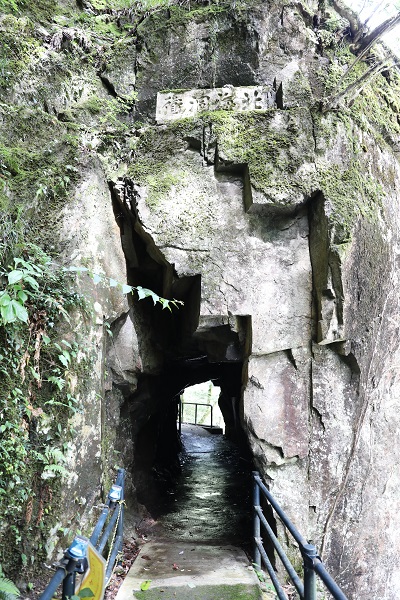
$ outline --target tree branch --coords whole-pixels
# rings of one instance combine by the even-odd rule
[[[343,0],[330,0],[333,7],[338,14],[349,22],[352,38],[354,38],[359,31],[363,27],[358,16]]]
[[[355,99],[369,82],[380,73],[385,70],[391,68],[398,63],[389,64],[391,59],[371,66],[361,77],[360,77],[354,82],[349,85],[341,92],[333,96],[328,97],[323,103],[322,108],[322,113],[337,107],[341,100],[350,95],[350,101]]]
[[[400,11],[397,14],[389,18],[382,23],[371,32],[362,38],[357,45],[357,53],[361,52],[367,52],[371,48],[374,43],[384,35],[400,24]]]

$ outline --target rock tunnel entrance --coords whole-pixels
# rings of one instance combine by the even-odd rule
[[[161,525],[162,535],[217,543],[245,543],[250,533],[250,484],[251,461],[239,418],[242,363],[210,363],[204,358],[180,360],[160,376],[166,387],[164,401],[139,431],[136,440],[134,458],[134,482],[138,500]],[[224,418],[225,435],[212,433],[208,428],[182,423],[180,435],[177,419],[181,394],[188,385],[210,380],[220,388],[218,403]]]
[[[198,534],[215,543],[246,543],[245,537],[251,534],[250,520],[251,458],[243,428],[242,409],[242,394],[250,345],[251,329],[250,317],[243,315],[200,315],[201,286],[200,275],[178,276],[142,225],[137,213],[135,184],[125,179],[111,186],[115,215],[120,228],[122,245],[126,257],[128,284],[150,288],[162,297],[181,299],[185,305],[171,312],[153,306],[149,299],[139,302],[133,298],[131,310],[113,323],[108,353],[108,370],[111,376],[108,406],[120,406],[115,443],[121,461],[130,473],[130,487],[128,478],[128,503],[137,514],[148,514],[189,539]],[[220,389],[218,403],[223,416],[225,436],[214,436],[200,428],[183,425],[181,437],[177,425],[180,397],[185,389],[196,384],[210,381]],[[187,501],[190,506],[189,514],[182,503]],[[204,529],[205,522],[210,526],[207,534]]]
[[[274,470],[282,465],[298,464],[308,455],[308,433],[309,387],[312,375],[310,347],[316,316],[321,323],[329,320],[329,330],[318,332],[318,343],[331,344],[341,340],[341,296],[338,258],[328,253],[328,232],[323,195],[318,192],[306,203],[289,212],[275,213],[261,207],[246,207],[246,178],[233,170],[221,174],[211,165],[204,165],[201,176],[217,189],[215,199],[230,215],[229,225],[237,234],[222,247],[214,230],[212,241],[219,253],[214,255],[209,247],[195,245],[195,233],[188,241],[163,239],[156,244],[157,228],[163,227],[161,212],[149,231],[145,229],[139,217],[146,209],[140,188],[132,181],[126,178],[111,185],[115,216],[120,227],[122,244],[126,258],[128,283],[151,288],[161,296],[183,300],[184,306],[171,314],[154,308],[150,300],[142,302],[133,301],[134,307],[115,324],[114,348],[109,353],[109,365],[113,375],[113,389],[118,391],[121,418],[117,435],[125,464],[132,472],[132,495],[153,514],[159,514],[158,497],[162,486],[166,488],[180,476],[179,454],[183,450],[176,426],[180,393],[188,386],[211,380],[221,388],[219,404],[224,418],[227,439],[244,446],[249,438],[257,462],[263,461]],[[130,363],[122,368],[115,349],[125,328],[131,338],[131,346],[136,345]],[[262,264],[264,276],[249,281],[246,272]],[[188,148],[190,167],[196,168],[198,157],[194,150]],[[179,262],[184,251],[186,258],[180,265],[168,262],[167,256]],[[217,266],[211,277],[206,268],[205,263]],[[214,299],[203,303],[202,294]],[[193,253],[205,259],[192,261]],[[230,266],[230,280],[224,271]],[[172,248],[177,252],[168,254],[168,248]]]

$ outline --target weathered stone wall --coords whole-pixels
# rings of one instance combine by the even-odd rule
[[[395,491],[396,444],[392,432],[397,427],[396,400],[398,318],[396,248],[399,220],[395,206],[399,193],[399,167],[394,154],[373,128],[363,126],[358,112],[321,115],[315,103],[324,93],[323,76],[328,77],[333,61],[318,50],[318,35],[295,9],[259,6],[237,20],[231,14],[204,14],[186,22],[167,15],[148,19],[138,31],[146,46],[137,54],[138,118],[154,120],[156,95],[161,89],[221,87],[225,85],[269,85],[277,91],[275,106],[266,111],[241,114],[213,112],[187,119],[178,93],[173,122],[141,131],[128,175],[136,185],[133,203],[141,225],[179,277],[201,275],[200,328],[205,317],[246,317],[251,319],[251,347],[246,360],[241,414],[256,461],[274,492],[307,537],[315,540],[332,570],[350,597],[397,597],[397,529],[398,497]],[[235,46],[229,49],[230,67],[220,58],[230,42],[228,31],[236,30]],[[375,543],[379,545],[379,558],[373,555]],[[208,57],[212,38],[214,57]]]
[[[109,339],[109,325],[118,317],[122,319],[127,317],[129,309],[127,298],[117,289],[111,288],[105,283],[96,285],[84,271],[76,282],[76,290],[87,299],[88,305],[85,311],[77,311],[73,316],[69,338],[77,342],[80,348],[76,373],[71,373],[72,381],[70,392],[76,396],[80,408],[70,421],[77,433],[69,444],[65,462],[69,475],[65,478],[62,493],[63,513],[52,529],[52,536],[48,542],[48,558],[52,555],[51,551],[66,523],[71,527],[89,528],[97,517],[98,511],[92,510],[101,500],[103,487],[108,491],[118,459],[116,454],[115,433],[119,418],[119,410],[106,413],[104,401],[107,374],[105,361],[106,349]],[[56,231],[60,237],[54,241],[59,243],[61,250],[59,258],[66,267],[85,267],[107,279],[111,277],[123,282],[126,278],[126,265],[120,242],[120,232],[114,217],[110,193],[100,162],[95,159],[87,165],[81,182],[75,189],[74,196],[62,209]]]
[[[149,15],[128,31],[129,14],[102,14],[93,26],[87,2],[85,12],[66,2],[51,32],[39,28],[34,38],[25,22],[21,40],[43,51],[25,64],[18,62],[19,76],[8,85],[4,98],[17,111],[40,112],[58,140],[74,145],[76,181],[71,183],[68,199],[55,209],[37,198],[29,205],[36,228],[42,214],[55,216],[49,233],[43,226],[43,245],[51,245],[63,265],[80,264],[106,277],[152,288],[159,294],[184,300],[186,306],[169,315],[145,303],[128,301],[111,287],[95,286],[82,276],[79,285],[94,313],[77,315],[73,331],[86,346],[92,368],[75,384],[82,411],[74,419],[78,434],[69,451],[70,476],[64,488],[65,507],[73,497],[77,504],[58,519],[52,534],[54,543],[61,523],[90,516],[91,502],[99,497],[101,483],[107,488],[115,463],[128,468],[128,492],[132,521],[136,520],[135,485],[141,483],[141,462],[150,468],[156,452],[153,437],[176,418],[168,403],[190,380],[189,366],[179,380],[175,361],[206,355],[211,365],[243,366],[239,415],[257,464],[272,490],[306,537],[315,540],[332,571],[351,598],[397,598],[399,594],[399,503],[397,467],[400,453],[396,439],[398,427],[398,259],[400,172],[398,161],[397,77],[386,74],[365,89],[352,104],[332,113],[321,113],[321,100],[340,84],[352,56],[345,44],[337,45],[335,16],[327,13],[325,28],[313,28],[312,7],[256,2],[206,4],[199,1],[190,8],[175,7]],[[243,88],[236,94],[240,102],[256,89],[268,90],[266,104],[237,112],[229,99],[234,86]],[[182,98],[204,98],[205,90],[214,89],[204,110],[179,114]],[[175,101],[173,119],[156,119],[157,93]],[[351,77],[361,75],[366,67],[361,62]],[[53,145],[53,154],[62,159],[63,150]],[[224,402],[233,402],[227,385]],[[24,142],[35,135],[23,129]],[[105,321],[114,335],[107,336]]]

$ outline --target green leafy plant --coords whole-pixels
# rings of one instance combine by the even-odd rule
[[[92,590],[88,587],[86,587],[79,591],[78,593],[71,596],[71,600],[79,600],[82,598],[90,598],[94,597],[94,594]]]
[[[0,291],[0,324],[4,325],[18,321],[27,322],[28,318],[28,312],[25,305],[30,296],[32,296],[33,291],[37,292],[39,287],[38,278],[42,277],[43,273],[42,269],[35,265],[20,258],[14,258],[14,267],[7,272],[2,273],[7,279],[7,284],[4,290]]]
[[[85,267],[70,266],[72,267],[65,268],[66,272],[85,273],[92,279],[95,284],[101,283],[107,287],[120,289],[123,294],[130,294],[136,292],[139,300],[142,300],[146,298],[152,298],[154,305],[161,304],[163,310],[167,309],[172,312],[172,306],[178,307],[184,304],[182,301],[174,299],[170,300],[160,296],[151,290],[140,286],[133,286],[121,283],[114,279],[101,274],[96,273]]]
[[[0,396],[0,508],[7,527],[2,530],[2,538],[7,537],[7,546],[18,546],[23,550],[26,537],[34,540],[37,548],[43,548],[50,521],[53,493],[66,473],[65,458],[73,432],[69,420],[71,415],[80,410],[78,401],[70,388],[70,372],[74,371],[78,352],[84,362],[84,354],[75,341],[59,340],[56,324],[61,319],[68,323],[70,308],[85,307],[84,300],[71,287],[71,278],[51,261],[49,257],[37,246],[24,243],[13,249],[18,256],[9,264],[10,250],[2,255],[3,266],[0,270],[0,364],[0,385],[2,392]],[[21,566],[27,571],[33,562],[27,559],[27,551],[19,553]],[[10,568],[5,551],[0,551],[1,560]],[[14,555],[13,566],[19,567]]]
[[[2,574],[0,574],[0,600],[13,600],[20,596],[20,592],[13,582]]]
[[[4,11],[6,11],[4,10],[17,12],[18,10],[18,3],[14,0],[0,0],[0,10]]]

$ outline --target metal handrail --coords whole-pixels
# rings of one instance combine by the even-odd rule
[[[317,596],[316,575],[318,576],[335,600],[349,600],[327,571],[322,561],[318,555],[316,547],[306,541],[272,495],[262,480],[258,472],[254,470],[253,475],[254,484],[253,493],[254,554],[254,564],[260,568],[263,563],[275,588],[279,600],[287,600],[287,597],[278,579],[274,568],[265,550],[261,535],[261,524],[269,538],[298,593],[301,600],[316,600]],[[275,535],[260,506],[260,490],[271,507],[275,512],[284,526],[290,533],[298,545],[303,559],[304,575],[304,584],[300,579],[294,568]]]
[[[195,407],[195,416],[194,421],[193,423],[189,422],[186,422],[187,424],[196,425],[198,424],[197,421],[198,410],[197,409],[198,406],[204,406],[211,409],[210,412],[210,426],[212,429],[213,425],[213,406],[209,404],[204,403],[188,402],[181,402],[180,405],[180,421],[183,422],[184,408],[184,406],[189,405],[194,405]],[[202,423],[201,425],[204,426],[209,426]]]
[[[98,553],[102,553],[107,543],[111,541],[105,572],[105,582],[109,581],[117,557],[122,548],[123,538],[124,510],[124,490],[125,470],[119,468],[115,484],[111,488],[102,512],[96,524],[89,540],[78,535],[64,554],[64,558],[60,561],[56,572],[38,600],[51,600],[60,584],[63,583],[62,600],[66,600],[75,594],[76,580],[76,574],[84,574],[88,567],[85,551],[88,541],[95,547]],[[107,519],[111,515],[111,516],[106,526]]]

